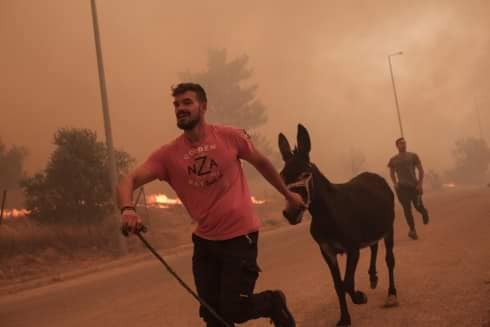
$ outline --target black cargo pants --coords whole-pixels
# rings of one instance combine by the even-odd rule
[[[267,291],[257,294],[253,294],[256,281],[259,275],[260,269],[257,264],[257,251],[258,231],[246,235],[227,240],[219,241],[206,240],[193,234],[194,252],[192,262],[193,271],[197,292],[221,317],[231,325],[262,317],[269,317],[271,309],[271,292]],[[219,327],[223,326],[207,309],[201,306],[199,312],[208,327]]]

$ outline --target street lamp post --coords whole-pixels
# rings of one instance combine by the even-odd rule
[[[107,91],[104,68],[102,51],[98,21],[96,4],[96,0],[91,0],[91,6],[94,34],[98,71],[102,105],[106,142],[109,160],[109,173],[112,197],[116,208],[117,208],[116,193],[116,188],[117,178],[115,157],[113,143],[108,100]],[[127,251],[127,245],[120,232],[117,232],[118,236],[119,250],[120,254],[125,254]],[[117,219],[116,224],[119,225],[119,219]],[[118,217],[116,209],[115,217]]]
[[[404,137],[404,135],[401,117],[399,106],[399,103],[396,88],[395,83],[392,66],[391,57],[399,55],[401,55],[404,53],[401,51],[387,55],[391,77],[392,84],[395,101],[397,114],[399,125],[401,137]]]
[[[480,111],[479,108],[476,98],[475,99],[475,106],[476,116],[478,124],[480,140],[483,140],[483,135],[481,123]]]

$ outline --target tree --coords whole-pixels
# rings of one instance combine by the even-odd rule
[[[97,140],[96,132],[86,129],[59,129],[54,136],[55,150],[52,154],[45,170],[29,178],[25,179],[22,183],[26,197],[26,208],[31,211],[31,217],[43,222],[89,223],[99,221],[113,210],[113,205],[108,168],[108,158],[105,144]],[[126,172],[134,160],[126,153],[122,151],[116,151],[116,165],[121,173]]]
[[[485,141],[479,138],[468,138],[466,139],[461,139],[456,141],[453,153],[455,157],[455,167],[448,172],[448,177],[456,182],[463,183],[479,183],[487,177],[488,168],[490,164],[490,149]]]
[[[199,83],[204,87],[210,100],[209,106],[208,116],[212,122],[241,127],[248,130],[252,130],[264,124],[267,120],[264,106],[256,97],[257,85],[244,86],[245,81],[252,76],[252,71],[247,67],[249,59],[245,54],[231,61],[227,61],[227,56],[225,48],[220,50],[210,50],[208,56],[208,64],[207,71],[199,73],[182,73],[180,78]]]
[[[9,150],[0,139],[0,190],[6,189],[9,190],[14,189],[19,187],[19,182],[25,175],[23,166],[27,153],[26,148],[13,145]]]
[[[217,50],[209,50],[207,71],[198,73],[181,73],[180,77],[184,80],[199,83],[204,87],[208,95],[209,101],[207,115],[211,122],[239,127],[245,129],[251,136],[255,146],[262,152],[267,154],[271,161],[276,165],[280,164],[280,155],[276,148],[272,146],[266,138],[255,130],[267,122],[266,107],[256,98],[256,93],[258,86],[254,84],[245,87],[246,81],[252,77],[252,70],[247,67],[249,62],[249,56],[243,55],[231,61],[227,61],[227,54],[225,49]],[[250,178],[254,179],[258,176],[255,170],[246,165],[245,172]]]

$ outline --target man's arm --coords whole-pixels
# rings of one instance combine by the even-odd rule
[[[413,158],[415,167],[418,171],[418,178],[416,188],[419,193],[422,193],[423,191],[423,181],[425,173],[420,159],[418,155],[414,153]]]
[[[125,206],[133,206],[132,199],[133,191],[138,188],[156,179],[157,179],[157,172],[148,165],[142,164],[130,172],[122,178],[117,187],[118,201],[119,207],[121,208]]]
[[[421,193],[422,193],[423,187],[423,182],[425,174],[423,167],[421,162],[420,161],[415,165],[418,171],[418,177],[417,186],[417,190]]]
[[[395,170],[394,168],[390,166],[390,176],[394,186],[396,187],[397,185],[397,181],[396,177]]]
[[[287,188],[282,179],[268,158],[258,151],[254,147],[250,154],[245,159],[256,168],[263,177],[285,197],[289,205],[293,207],[305,207],[305,204],[300,195],[296,193],[292,192]]]
[[[136,213],[135,209],[133,206],[133,191],[139,187],[152,181],[157,179],[157,172],[148,165],[144,164],[138,167],[122,178],[117,187],[117,193],[119,208],[127,208],[122,211],[122,221],[123,227],[128,229],[130,231],[135,232],[139,230],[142,224],[140,217]]]

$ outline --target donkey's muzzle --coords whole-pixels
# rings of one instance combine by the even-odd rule
[[[291,225],[295,225],[301,222],[302,220],[305,209],[301,208],[293,208],[289,209],[283,210],[283,215],[288,221]]]
[[[292,186],[288,186],[289,190],[292,192],[299,194],[303,200],[303,201],[307,202],[308,200],[308,192],[306,184],[304,185]]]
[[[293,208],[289,207],[283,211],[283,215],[288,221],[292,225],[296,225],[302,221],[303,215],[309,205],[311,200],[310,197],[310,182],[313,174],[307,174],[306,177],[296,182],[288,184],[287,186],[290,191],[298,194],[302,198],[306,205],[306,208]]]

